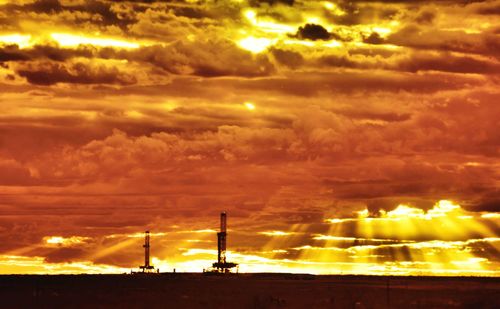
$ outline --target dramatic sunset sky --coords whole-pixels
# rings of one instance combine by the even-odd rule
[[[0,1],[0,273],[124,273],[143,264],[143,231],[151,230],[153,263],[163,271],[201,271],[216,260],[216,234],[220,211],[227,211],[229,260],[240,264],[240,271],[379,274],[500,275],[500,0],[312,1],[298,0],[56,1]]]

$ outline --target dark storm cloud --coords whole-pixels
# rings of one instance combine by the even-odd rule
[[[491,3],[490,5],[486,6],[486,5],[477,9],[477,12],[480,14],[493,15],[500,15],[500,3],[496,2],[498,3]]]
[[[82,4],[78,3],[74,5],[63,5],[59,0],[39,0],[32,3],[28,3],[23,5],[15,4],[7,4],[3,6],[3,11],[13,14],[17,14],[27,12],[43,15],[58,14],[68,12],[71,14],[75,14],[75,20],[80,19],[80,23],[85,20],[78,17],[78,14],[83,13],[90,14],[95,16],[98,18],[93,18],[93,22],[105,25],[115,25],[124,28],[130,23],[134,22],[134,20],[119,14],[112,9],[113,2],[96,0],[86,1]],[[140,6],[135,6],[131,4],[136,10],[141,11]],[[32,14],[30,18],[34,17]]]
[[[102,59],[126,59],[160,68],[169,73],[183,75],[197,75],[206,77],[225,76],[244,76],[248,77],[269,75],[274,69],[272,64],[265,55],[255,57],[247,52],[237,48],[232,42],[223,40],[216,42],[210,41],[206,42],[188,43],[180,42],[167,47],[159,46],[143,47],[135,51],[118,51],[110,48],[98,50],[92,48],[82,47],[75,49],[68,49],[45,46],[37,46],[29,50],[21,50],[14,46],[3,48],[0,52],[0,61],[23,61],[41,59],[48,59],[56,61],[64,61],[72,58],[83,57],[91,59],[95,57],[102,57]],[[220,53],[216,56],[214,52],[218,48],[222,48],[226,53]],[[52,70],[56,65],[44,66]]]
[[[270,5],[274,5],[281,4],[291,6],[293,6],[295,2],[295,0],[250,0],[249,3],[253,6],[260,6],[265,4]]]
[[[179,42],[166,47],[160,46],[143,47],[132,51],[122,51],[109,48],[99,49],[84,46],[72,49],[49,46],[35,46],[30,49],[20,49],[16,46],[8,46],[0,50],[0,61],[22,61],[29,69],[17,69],[19,75],[27,78],[32,83],[49,85],[54,84],[53,79],[62,82],[81,83],[85,84],[92,83],[117,84],[127,85],[137,82],[132,78],[128,78],[125,72],[120,73],[117,69],[107,68],[101,68],[97,73],[85,67],[96,67],[89,64],[75,64],[67,68],[62,62],[73,58],[84,57],[90,59],[97,57],[104,59],[125,59],[159,68],[170,74],[189,75],[195,75],[207,77],[226,76],[243,76],[248,77],[269,75],[275,70],[267,55],[253,56],[249,53],[238,48],[233,42],[225,40],[202,42]],[[49,59],[61,63],[47,62],[39,64],[36,60],[42,60]],[[29,60],[33,60],[30,66],[25,62]],[[111,75],[117,76],[114,80]]]
[[[46,262],[51,263],[68,262],[72,262],[85,260],[87,253],[84,249],[78,248],[60,248],[58,249],[52,250],[44,255]]]
[[[17,45],[10,45],[0,49],[0,62],[13,61],[22,61],[29,60],[31,57],[27,54],[20,50]]]
[[[135,77],[122,72],[115,68],[111,68],[103,66],[96,66],[78,62],[70,65],[64,65],[59,63],[49,62],[44,62],[33,65],[29,65],[25,68],[17,70],[17,72],[21,77],[25,77],[29,83],[40,85],[52,85],[58,83],[91,84],[109,84],[130,85],[136,83],[136,79]]]
[[[473,201],[469,206],[468,204],[468,209],[473,211],[496,212],[500,212],[500,191],[496,188],[491,188],[491,190],[483,195],[479,200]]]
[[[37,0],[32,3],[25,6],[23,8],[39,13],[52,13],[59,12],[63,10],[63,7],[58,0]]]
[[[314,24],[307,24],[305,25],[300,27],[295,35],[297,38],[305,40],[329,40],[332,36],[323,26]]]
[[[0,61],[22,61],[44,59],[49,59],[55,61],[63,62],[66,60],[77,57],[93,58],[98,56],[98,52],[95,48],[83,46],[76,48],[63,48],[58,46],[44,45],[36,45],[28,49],[22,49],[17,45],[7,45],[0,49]],[[100,51],[103,55],[107,54],[105,50]]]
[[[371,34],[363,39],[364,42],[370,44],[382,44],[386,41],[376,32],[372,32]]]

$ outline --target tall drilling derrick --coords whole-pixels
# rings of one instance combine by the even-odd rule
[[[220,223],[220,232],[217,233],[218,243],[218,263],[221,264],[225,264],[226,262],[226,232],[227,216],[225,212],[221,212]]]
[[[153,272],[154,268],[154,266],[150,265],[150,233],[151,232],[147,231],[145,233],[145,242],[143,246],[145,248],[144,265],[139,267],[142,269],[142,272]]]
[[[217,233],[218,253],[218,261],[212,264],[216,272],[225,273],[229,273],[231,268],[238,266],[236,263],[231,263],[226,261],[226,249],[227,229],[226,231],[227,225],[227,216],[225,212],[222,212],[220,218],[220,232]]]

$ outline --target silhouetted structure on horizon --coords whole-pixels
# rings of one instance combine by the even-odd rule
[[[227,223],[227,216],[225,212],[222,212],[220,218],[220,232],[217,233],[218,253],[218,261],[212,265],[214,269],[213,268],[213,272],[225,273],[229,273],[231,269],[237,266],[237,263],[226,262],[226,245],[227,233],[226,229]]]
[[[140,266],[140,268],[144,274],[145,273],[154,272],[155,267],[150,264],[150,233],[151,232],[147,231],[145,233],[145,242],[143,246],[145,248],[144,265],[142,266]]]

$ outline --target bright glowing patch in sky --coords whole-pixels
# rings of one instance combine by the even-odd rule
[[[69,47],[74,47],[80,45],[90,45],[104,47],[115,47],[119,48],[132,49],[139,48],[140,44],[132,42],[127,41],[108,38],[94,37],[64,33],[52,33],[51,36],[60,46]]]
[[[48,238],[45,240],[46,243],[51,244],[58,244],[63,243],[64,239],[65,238],[57,236],[53,236]]]
[[[305,22],[307,23],[316,24],[322,24],[322,21],[320,17],[316,16],[308,16],[305,18]]]
[[[243,13],[246,18],[252,23],[256,23],[256,15],[257,15],[255,11],[251,10],[245,10],[247,11],[243,11],[245,12]]]
[[[252,37],[253,36],[242,39],[237,43],[240,47],[253,53],[260,53],[266,50],[273,42],[273,40],[265,38],[260,38]]]
[[[249,102],[245,102],[244,104],[247,109],[250,110],[255,110],[255,105],[253,103]]]
[[[382,209],[374,217],[368,215],[368,210],[360,212],[357,220],[355,221],[358,235],[368,238],[376,237],[381,238],[385,238],[404,239],[408,240],[417,238],[424,234],[439,239],[444,237],[447,239],[464,239],[478,234],[487,237],[491,237],[495,236],[494,232],[485,224],[477,220],[481,216],[475,216],[471,213],[464,210],[458,205],[446,200],[441,200],[433,208],[427,211],[418,208],[402,205],[391,211],[386,212]],[[338,222],[329,221],[332,223],[342,224],[342,222]]]
[[[340,42],[335,40],[332,40],[328,42],[323,44],[323,46],[328,47],[335,48],[343,46],[344,45]]]
[[[393,31],[389,28],[383,27],[373,27],[373,31],[377,32],[378,33],[383,36],[386,36],[392,32]]]
[[[6,255],[0,255],[0,274],[28,273],[31,274],[77,274],[81,273],[90,274],[120,273],[129,272],[128,268],[115,267],[110,265],[96,264],[89,262],[54,263],[47,263],[45,258],[36,256],[34,257],[30,257]]]
[[[252,10],[247,10],[242,13],[246,18],[254,27],[260,31],[268,33],[284,34],[294,32],[296,29],[296,27],[280,23],[270,20],[261,20],[257,18],[257,13]]]
[[[142,238],[144,237],[144,233],[135,233],[131,234],[117,234],[107,235],[106,238],[129,238]],[[167,234],[163,232],[156,232],[154,233],[150,233],[150,237],[163,236],[164,236]]]
[[[17,44],[20,48],[24,48],[30,46],[31,35],[13,34],[8,34],[4,35],[0,35],[0,43],[7,44]]]
[[[72,237],[52,236],[48,236],[43,239],[46,244],[68,246],[75,245],[83,243],[89,239],[88,237],[72,236]]]
[[[267,231],[265,232],[260,232],[260,234],[268,236],[288,236],[293,234],[295,234],[291,232],[277,231]]]
[[[346,14],[343,10],[338,7],[335,3],[324,1],[323,4],[324,8],[325,8],[330,11],[337,15],[341,16]]]
[[[484,218],[499,218],[500,220],[500,213],[485,213],[487,214],[482,214],[481,217]]]

